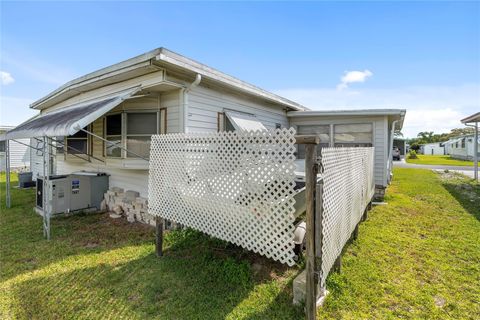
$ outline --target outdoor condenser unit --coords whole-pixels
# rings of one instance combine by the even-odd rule
[[[47,193],[52,202],[52,214],[55,214],[94,208],[99,209],[104,193],[108,190],[109,182],[109,176],[104,173],[88,172],[80,171],[68,175],[54,176],[50,176],[47,186],[49,192]],[[37,207],[43,210],[43,178],[37,178]]]

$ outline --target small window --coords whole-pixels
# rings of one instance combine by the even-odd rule
[[[115,114],[106,116],[106,126],[105,130],[106,134],[106,140],[113,143],[106,143],[106,156],[111,157],[122,157],[122,149],[120,148],[122,145],[122,114]]]
[[[75,134],[67,137],[67,153],[70,154],[89,154],[88,141],[88,135],[85,131],[80,131]],[[83,129],[88,131],[88,126]]]
[[[467,139],[463,138],[461,141],[461,148],[465,148],[466,146],[465,140]]]
[[[5,142],[6,141],[0,141],[0,152],[5,152],[6,150],[5,145],[6,147]]]
[[[338,124],[334,126],[334,139],[335,147],[369,147],[373,146],[373,124]]]
[[[318,135],[320,139],[320,143],[317,149],[317,156],[319,157],[321,154],[321,149],[325,147],[329,147],[330,143],[330,125],[301,125],[297,127],[297,134],[302,135]],[[299,144],[301,145],[297,145],[297,159],[305,159],[305,145]]]
[[[275,126],[276,129],[281,129],[282,127],[280,123],[276,123]]]

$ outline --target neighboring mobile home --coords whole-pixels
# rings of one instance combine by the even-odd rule
[[[437,143],[433,143],[425,144],[420,146],[420,153],[426,155],[445,155],[445,150],[444,146],[442,142],[435,142]]]
[[[16,141],[9,141],[10,155],[10,167],[12,171],[25,171],[29,169],[30,165],[30,148],[28,147],[29,139],[19,139]],[[5,141],[0,141],[0,171],[5,171],[6,160],[5,153]],[[3,136],[5,132],[14,128],[13,126],[0,126],[0,135]]]
[[[391,155],[393,132],[402,128],[405,110],[311,111],[299,104],[254,86],[166,49],[159,48],[128,60],[94,72],[69,82],[32,104],[31,108],[41,111],[38,117],[21,125],[11,132],[11,137],[57,136],[56,140],[65,143],[66,149],[59,144],[55,151],[55,166],[53,173],[66,174],[81,170],[106,172],[110,174],[110,185],[136,191],[147,197],[149,144],[151,135],[156,134],[186,132],[213,132],[225,130],[243,130],[270,129],[296,126],[299,133],[319,133],[323,146],[372,146],[376,147],[375,182],[380,191],[385,188],[391,176]],[[101,138],[115,142],[116,147],[105,143]],[[67,131],[70,135],[62,136],[56,133]],[[42,143],[33,139],[34,144]],[[298,156],[302,158],[302,149]]]
[[[474,156],[474,134],[469,135],[459,136],[451,139],[445,143],[448,149],[448,154],[453,158],[464,160],[473,160]],[[477,141],[477,144],[480,145],[480,141]],[[480,153],[479,156],[480,158]]]

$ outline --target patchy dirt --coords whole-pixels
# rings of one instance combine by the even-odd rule
[[[459,173],[446,170],[444,171],[436,171],[439,175],[444,185],[450,188],[459,193],[468,200],[473,203],[480,202],[480,184],[479,184],[472,180]]]

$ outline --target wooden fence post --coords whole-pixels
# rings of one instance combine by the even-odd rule
[[[315,190],[317,182],[317,173],[318,169],[317,164],[317,146],[319,143],[319,136],[295,136],[297,144],[305,144],[306,153],[305,158],[306,213],[306,296],[305,301],[306,319],[311,320],[316,319],[316,304],[317,298],[316,293],[315,272],[315,231],[316,227],[315,220]]]
[[[162,218],[157,216],[155,219],[156,240],[155,245],[156,255],[159,257],[163,256],[163,220]]]

